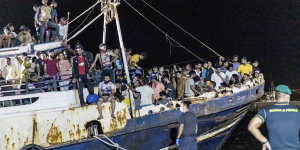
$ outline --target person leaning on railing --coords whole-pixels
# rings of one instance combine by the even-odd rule
[[[57,66],[59,73],[61,81],[59,83],[61,92],[62,91],[68,90],[69,87],[66,85],[68,85],[70,81],[68,79],[72,78],[71,77],[72,71],[72,67],[70,62],[71,61],[67,59],[67,58],[63,53],[59,53],[59,60],[57,64]]]
[[[16,82],[19,78],[19,71],[16,65],[12,64],[11,62],[11,58],[7,57],[6,60],[6,65],[3,69],[2,75],[6,82],[9,83],[14,83],[12,84],[16,83]]]

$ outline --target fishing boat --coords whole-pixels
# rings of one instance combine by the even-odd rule
[[[167,107],[163,105],[154,105],[143,107],[138,114],[132,114],[133,106],[131,113],[125,102],[116,102],[115,118],[111,116],[112,111],[110,103],[102,103],[102,109],[103,119],[98,119],[99,115],[96,103],[84,106],[80,106],[78,91],[70,85],[70,90],[62,91],[57,90],[61,87],[51,87],[53,90],[45,92],[41,86],[34,86],[42,83],[32,83],[34,88],[28,88],[28,84],[24,83],[26,89],[3,90],[5,86],[20,87],[20,85],[7,85],[1,86],[0,109],[0,150],[29,150],[33,149],[40,150],[109,150],[115,149],[140,150],[168,150],[177,148],[175,141],[179,124],[178,119],[182,113],[177,106],[183,101],[177,100],[170,101],[171,105]],[[192,102],[190,110],[196,114],[198,126],[197,139],[198,147],[204,150],[220,150],[223,144],[230,135],[230,134],[249,110],[249,106],[264,94],[264,79],[261,78],[247,86],[243,87],[237,91],[221,95],[216,95],[216,93],[205,93],[199,96],[183,99]],[[102,9],[101,14],[91,21],[88,25],[104,14],[103,39],[104,44],[106,37],[106,24],[115,20],[117,27],[124,65],[126,75],[129,76],[128,70],[117,9],[121,2],[117,0],[103,0],[96,3],[101,5]],[[58,49],[63,46],[63,42],[48,43],[18,47],[0,50],[0,57],[9,57],[20,54],[25,52],[31,54],[40,51],[46,51],[50,49]],[[54,79],[46,82],[61,82]],[[88,92],[84,88],[84,95],[87,96]],[[127,82],[130,83],[130,78],[127,78]],[[131,105],[134,106],[134,101],[131,101]],[[77,35],[88,26],[79,31]]]

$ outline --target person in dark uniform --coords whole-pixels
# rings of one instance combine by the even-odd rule
[[[94,91],[93,86],[89,79],[87,78],[89,71],[88,72],[89,68],[88,57],[84,55],[82,46],[81,44],[77,44],[75,47],[77,54],[73,59],[73,66],[72,71],[73,83],[77,83],[77,85],[79,96],[81,106],[84,106],[85,104],[84,98],[83,95],[83,91],[84,85],[87,87],[89,94],[94,94]]]
[[[293,106],[289,104],[290,99],[291,91],[286,85],[279,85],[275,88],[276,94],[276,98],[278,101],[278,103],[264,109],[260,110],[256,116],[252,118],[248,126],[248,129],[255,138],[262,143],[262,150],[300,150],[299,134],[300,128],[300,111],[299,107]],[[260,132],[259,127],[265,122],[267,127],[268,133],[268,139]]]
[[[194,113],[188,110],[191,103],[190,101],[184,101],[182,106],[181,107],[183,114],[180,116],[179,121],[180,125],[178,131],[178,135],[176,141],[176,145],[179,146],[179,150],[198,150],[197,145],[196,137],[198,128],[197,121],[197,119]]]

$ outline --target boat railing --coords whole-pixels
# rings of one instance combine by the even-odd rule
[[[76,85],[72,83],[71,74],[67,74],[65,75],[59,75],[47,77],[43,77],[38,80],[39,81],[29,81],[18,83],[14,83],[10,84],[10,82],[6,82],[5,80],[1,80],[0,83],[1,84],[0,89],[0,97],[7,96],[21,95],[28,94],[42,93],[46,92],[59,91],[65,91],[73,89]],[[64,79],[60,79],[65,76],[69,76],[71,78]],[[59,84],[63,82],[67,82],[64,84]]]
[[[63,45],[63,43],[59,41],[60,42],[53,42],[37,44],[29,44],[24,46],[20,46],[8,48],[1,48],[0,51],[0,58],[11,57],[15,56],[16,55],[20,55],[24,53],[33,54],[35,52],[47,51],[48,50],[61,48]]]

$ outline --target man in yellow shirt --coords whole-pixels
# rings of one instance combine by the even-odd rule
[[[133,54],[135,55],[131,56],[130,61],[132,66],[138,69],[142,68],[138,65],[139,61],[144,59],[144,54]]]
[[[253,68],[251,64],[249,64],[246,57],[244,57],[241,59],[241,63],[243,63],[239,65],[238,70],[238,71],[241,75],[242,78],[244,74],[252,75],[251,74],[253,70]]]

